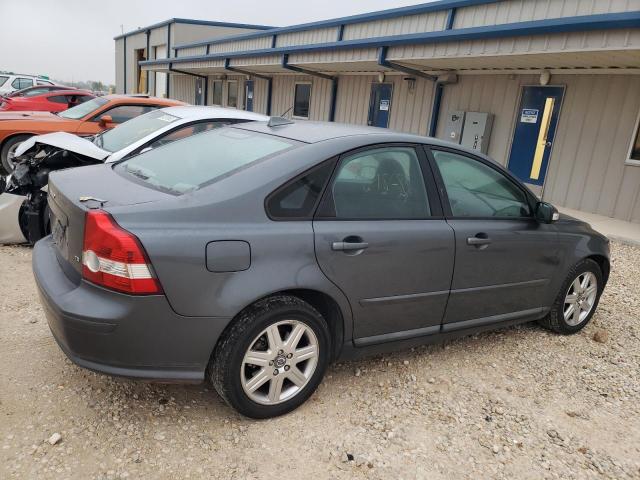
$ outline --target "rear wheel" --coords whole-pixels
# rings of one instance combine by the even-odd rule
[[[0,174],[7,175],[12,173],[15,168],[14,158],[15,154],[15,151],[21,143],[31,137],[31,135],[19,135],[12,137],[5,141],[0,152]]]
[[[284,414],[296,408],[308,399],[320,383],[329,360],[330,340],[328,329],[323,317],[311,306],[298,298],[289,296],[275,296],[260,301],[243,311],[221,340],[215,351],[208,370],[210,379],[216,390],[227,403],[244,415],[254,418],[267,418]]]
[[[548,315],[540,321],[541,325],[558,333],[571,334],[578,332],[588,324],[595,312],[604,286],[602,273],[598,264],[592,260],[586,259],[575,265],[569,273]]]

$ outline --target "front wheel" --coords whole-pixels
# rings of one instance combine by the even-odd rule
[[[17,135],[5,141],[0,152],[0,174],[7,175],[12,173],[15,168],[15,152],[19,145],[32,136],[28,135]]]
[[[221,340],[215,351],[209,366],[209,377],[215,389],[226,402],[242,414],[252,418],[268,418],[288,413],[306,401],[316,389],[322,379],[329,360],[330,338],[326,322],[317,310],[297,297],[285,296],[275,296],[261,300],[241,313]]]
[[[604,286],[603,276],[599,265],[591,259],[584,259],[574,266],[569,273],[548,315],[540,321],[543,326],[558,333],[571,334],[578,332],[588,324],[595,312]]]

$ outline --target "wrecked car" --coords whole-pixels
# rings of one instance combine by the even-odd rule
[[[8,223],[19,222],[27,240],[32,244],[51,232],[47,202],[47,185],[50,172],[57,170],[122,160],[183,138],[229,124],[253,121],[266,121],[269,117],[259,114],[233,109],[214,107],[182,106],[154,110],[92,137],[81,137],[65,132],[60,132],[28,138],[15,150],[15,170],[6,183],[6,192],[22,199],[18,218]],[[15,228],[15,224],[7,225],[0,224],[0,232]]]

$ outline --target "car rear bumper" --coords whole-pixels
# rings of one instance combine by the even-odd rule
[[[174,313],[165,296],[131,296],[110,291],[84,281],[77,284],[70,281],[59,265],[51,237],[46,237],[35,245],[33,253],[33,269],[41,301],[51,332],[64,353],[77,365],[106,374],[162,381],[199,382],[204,379],[206,367],[217,340],[230,319],[218,317],[185,317]]]

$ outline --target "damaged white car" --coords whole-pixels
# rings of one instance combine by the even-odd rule
[[[192,135],[230,124],[253,121],[267,121],[269,117],[259,114],[239,110],[216,107],[180,106],[155,110],[128,121],[112,129],[91,137],[83,137],[61,132],[32,137],[21,144],[17,149],[14,157],[16,166],[12,175],[0,183],[0,243],[17,243],[27,241],[33,243],[50,233],[46,186],[50,171],[107,162],[116,162]]]

